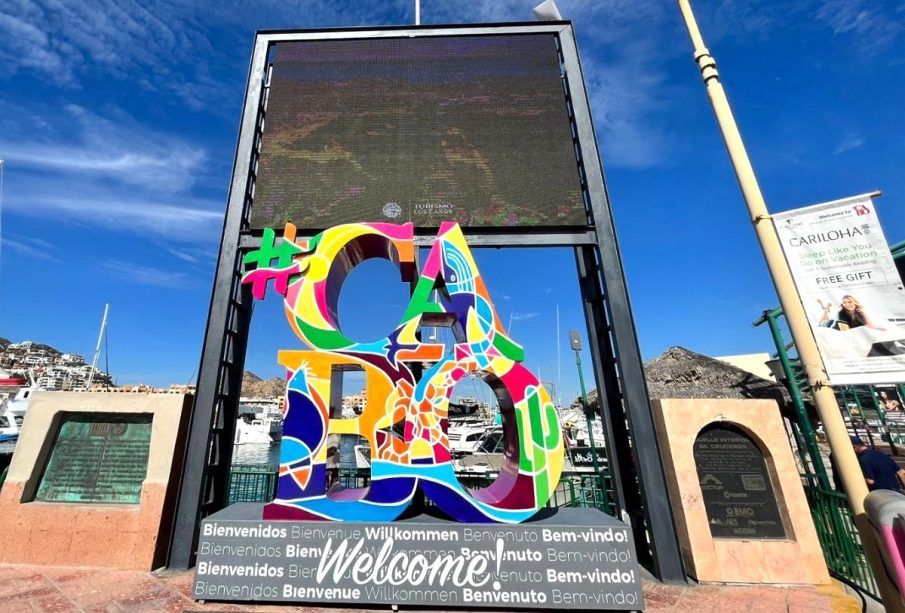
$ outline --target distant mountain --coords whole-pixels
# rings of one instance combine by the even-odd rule
[[[249,371],[245,371],[243,375],[241,391],[240,393],[242,397],[270,398],[283,396],[286,384],[285,380],[278,377],[274,377],[268,380],[264,380],[253,373]]]
[[[2,337],[0,337],[0,350],[5,350],[6,347],[12,342],[7,339]]]

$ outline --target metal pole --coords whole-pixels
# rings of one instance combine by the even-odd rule
[[[764,319],[768,324],[776,346],[784,375],[788,383],[787,388],[790,392],[795,407],[800,429],[805,438],[807,447],[806,451],[811,456],[811,460],[819,486],[828,491],[833,491],[818,447],[816,443],[816,437],[812,427],[792,369],[779,326],[775,316],[769,312],[765,312]]]
[[[594,472],[597,478],[600,494],[605,497],[605,490],[604,485],[599,467],[595,442],[593,432],[593,414],[591,410],[586,391],[581,364],[580,355],[580,351],[575,351],[576,363],[578,371],[583,407],[587,423],[590,446]]]
[[[560,347],[561,343],[560,330],[560,315],[559,306],[557,302],[556,307],[556,348],[557,370],[557,389],[561,389],[561,356]],[[561,398],[555,396],[555,406],[561,404]]]
[[[704,44],[688,0],[678,0],[694,49],[694,58],[700,70],[752,222],[811,389],[813,397],[849,499],[853,514],[887,607],[893,607],[898,598],[892,595],[894,589],[888,582],[885,570],[879,557],[864,509],[864,501],[868,491],[833,391],[829,384],[817,347],[782,251],[780,243],[719,77],[715,61]]]
[[[416,26],[420,25],[420,0],[415,0],[415,24]]]
[[[5,160],[0,157],[0,281],[2,281],[2,244],[3,240],[2,229],[3,201],[3,192],[4,166]]]
[[[100,352],[102,340],[104,335],[104,331],[106,326],[109,308],[109,303],[105,305],[104,313],[97,343],[95,352],[93,357],[92,366],[87,384],[85,390],[90,390],[95,374]]]

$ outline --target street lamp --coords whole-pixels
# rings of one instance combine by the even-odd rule
[[[582,349],[582,345],[581,338],[578,331],[572,330],[569,332],[570,340],[570,346],[575,353],[579,379],[583,409],[586,418],[593,465],[594,471],[599,483],[601,494],[605,492],[599,467],[597,455],[597,450],[594,438],[593,429],[594,412],[591,408],[586,391],[581,363],[580,353]]]

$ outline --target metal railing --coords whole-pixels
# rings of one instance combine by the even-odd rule
[[[568,507],[595,508],[608,514],[613,515],[615,507],[611,476],[605,471],[600,478],[589,472],[572,471],[563,473],[546,506],[551,507]],[[230,475],[229,505],[239,502],[270,502],[276,495],[278,468],[270,465],[233,465]],[[340,470],[337,477],[337,484],[347,488],[358,488],[367,487],[370,482],[370,470],[349,468]],[[489,486],[498,476],[494,473],[464,473],[456,473],[461,484],[468,489],[479,489]]]
[[[275,497],[278,477],[278,467],[270,465],[233,465],[230,470],[228,504],[233,504],[239,502],[269,502]]]
[[[854,524],[846,495],[838,492],[808,487],[806,493],[817,533],[822,547],[826,563],[831,574],[848,580],[870,595],[879,600],[879,591],[872,571],[863,549],[859,533]]]

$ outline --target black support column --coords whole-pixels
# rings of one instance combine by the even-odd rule
[[[591,345],[598,344],[597,359],[601,359],[604,391],[601,397],[601,409],[606,396],[619,467],[623,493],[639,550],[649,540],[652,570],[663,581],[682,581],[686,578],[659,450],[624,273],[600,159],[574,36],[564,34],[561,38],[564,79],[572,116],[582,181],[591,223],[596,228],[597,242],[593,259],[583,247],[579,263],[590,283],[598,285],[601,296],[593,297],[594,287],[582,288],[583,295],[590,289],[592,299],[603,303],[608,320],[605,328],[597,328],[598,315],[589,318],[589,327],[594,327]],[[638,489],[638,497],[631,491]]]
[[[268,43],[257,38],[251,63],[243,113],[215,277],[204,340],[196,394],[191,416],[177,501],[176,515],[169,549],[168,567],[183,569],[193,566],[197,541],[197,527],[200,519],[225,506],[228,499],[229,474],[247,341],[252,309],[252,298],[247,287],[241,286],[241,233],[246,230],[248,213],[253,195],[261,133],[263,129]]]

